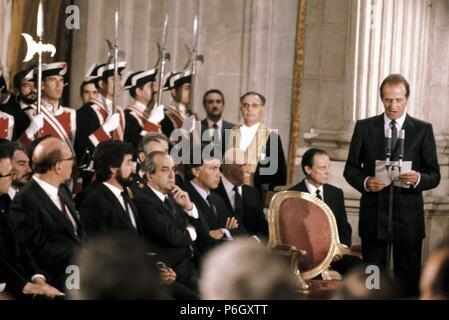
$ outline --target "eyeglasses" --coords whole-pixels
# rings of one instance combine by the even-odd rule
[[[261,104],[257,103],[251,103],[253,104],[247,103],[243,103],[242,106],[243,108],[248,109],[250,107],[256,108],[262,106]]]
[[[213,104],[215,102],[217,104],[222,104],[223,102],[223,100],[221,99],[207,99],[206,102],[208,104]]]
[[[57,162],[69,161],[73,161],[77,158],[73,156],[68,158],[62,159],[61,159]]]
[[[12,171],[7,174],[3,175],[0,174],[0,179],[3,178],[9,177],[13,175]]]

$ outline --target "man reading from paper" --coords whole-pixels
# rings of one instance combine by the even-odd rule
[[[362,248],[363,258],[366,263],[385,267],[386,261],[388,221],[389,188],[385,188],[387,184],[381,179],[374,177],[376,160],[385,160],[385,139],[387,130],[391,129],[392,137],[397,137],[401,130],[405,130],[405,138],[403,158],[404,162],[411,162],[411,170],[400,175],[400,181],[409,188],[402,188],[394,187],[393,235],[393,259],[395,276],[403,290],[406,296],[417,296],[421,261],[422,240],[425,236],[424,211],[422,191],[434,188],[440,183],[440,171],[437,159],[435,140],[431,124],[412,117],[405,112],[410,92],[409,84],[403,76],[397,74],[393,74],[385,78],[380,87],[380,95],[386,113],[357,121],[352,138],[345,168],[344,175],[349,184],[362,193],[360,204],[359,225],[359,234],[362,240]],[[399,151],[397,139],[392,144],[392,161],[397,160]]]

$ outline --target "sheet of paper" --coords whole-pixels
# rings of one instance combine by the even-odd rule
[[[377,160],[375,164],[376,166],[375,173],[375,177],[385,182],[386,185],[389,185],[393,177],[394,182],[394,186],[405,188],[410,188],[410,185],[403,183],[399,180],[399,174],[398,162],[390,161],[390,165],[388,171],[385,165],[385,161]],[[401,173],[404,173],[412,171],[412,161],[403,161],[402,164]]]

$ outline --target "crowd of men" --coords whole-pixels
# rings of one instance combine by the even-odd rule
[[[204,94],[203,103],[207,116],[201,123],[190,105],[192,73],[188,71],[164,74],[163,91],[169,91],[173,99],[169,105],[156,105],[158,69],[123,73],[127,66],[126,62],[118,63],[119,81],[114,83],[114,64],[93,64],[79,90],[83,105],[78,109],[61,106],[63,89],[67,82],[67,63],[57,62],[42,66],[42,101],[40,111],[37,107],[37,68],[19,71],[13,78],[14,90],[8,90],[4,78],[0,77],[0,251],[0,291],[17,298],[40,296],[54,298],[67,292],[68,267],[79,262],[85,269],[80,270],[86,299],[118,297],[108,281],[126,273],[137,281],[119,282],[122,289],[133,285],[136,290],[142,288],[139,297],[199,299],[200,266],[206,254],[221,244],[243,237],[264,245],[268,237],[268,225],[264,210],[267,192],[286,184],[286,163],[280,135],[262,123],[266,100],[261,93],[250,91],[240,97],[240,108],[243,124],[236,125],[223,120],[225,97],[219,89],[211,89]],[[407,296],[416,296],[419,280],[423,231],[422,191],[433,188],[439,183],[440,177],[431,125],[407,116],[405,108],[409,93],[407,81],[396,74],[385,79],[380,91],[385,108],[384,115],[357,122],[344,175],[349,183],[362,193],[360,228],[364,262],[385,266],[386,243],[385,220],[371,213],[388,199],[386,185],[375,177],[374,160],[383,158],[383,150],[372,153],[373,138],[383,139],[383,130],[390,127],[397,132],[405,127],[416,135],[415,145],[407,144],[404,160],[413,160],[412,171],[402,174],[401,179],[408,189],[395,189],[405,215],[415,214],[413,222],[399,215],[395,219],[395,272]],[[303,156],[301,165],[306,178],[291,189],[312,194],[326,203],[334,214],[342,244],[351,247],[352,230],[347,218],[342,190],[327,183],[329,177],[330,157],[324,150],[311,148]],[[336,255],[331,266],[344,275],[361,260]],[[115,104],[114,89],[119,95],[127,90],[134,102],[125,108]],[[88,281],[100,267],[106,281]],[[161,292],[146,291],[146,281]],[[121,259],[104,248],[123,252]],[[144,270],[154,270],[158,276],[153,278]],[[108,238],[121,240],[114,244],[107,243]],[[141,270],[132,261],[145,266]]]
[[[14,90],[8,90],[3,77],[0,100],[0,154],[1,174],[2,236],[0,276],[1,290],[14,297],[42,295],[55,298],[67,291],[67,267],[75,263],[73,259],[105,237],[140,239],[144,241],[142,253],[151,269],[157,263],[160,280],[169,296],[178,299],[198,299],[199,266],[206,252],[226,241],[241,237],[248,237],[259,243],[266,243],[269,233],[262,200],[270,189],[286,183],[286,163],[279,135],[261,123],[264,115],[265,97],[257,92],[248,92],[241,97],[243,124],[237,126],[222,119],[226,99],[219,89],[206,91],[203,101],[207,116],[201,123],[190,105],[191,71],[172,72],[164,76],[163,91],[170,91],[173,101],[167,105],[155,105],[157,69],[124,72],[127,62],[119,62],[118,69],[120,81],[114,83],[114,64],[93,64],[79,89],[83,105],[77,109],[61,105],[63,90],[68,81],[66,62],[56,62],[42,65],[42,92],[41,109],[37,108],[37,67],[18,72],[13,78]],[[126,91],[134,101],[125,108],[114,104],[114,86],[119,95]]]

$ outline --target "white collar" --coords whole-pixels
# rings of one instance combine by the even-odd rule
[[[44,99],[42,99],[42,106],[48,111],[52,114],[57,115],[58,115],[62,112],[59,111],[62,111],[58,102],[58,105],[56,107]]]
[[[14,188],[10,187],[9,186],[8,193],[8,194],[11,200],[13,200],[13,199],[15,196],[17,192]]]
[[[33,179],[37,182],[42,189],[54,199],[58,199],[59,198],[58,193],[58,188],[41,179],[40,179],[35,175],[33,175]]]
[[[406,116],[406,112],[404,112],[402,116],[394,121],[396,121],[396,126],[398,130],[402,130],[401,129],[404,123]],[[392,119],[388,118],[388,117],[385,112],[384,115],[384,126],[388,127]]]
[[[316,190],[320,190],[320,194],[323,199],[324,199],[323,185],[317,188],[312,184],[309,182],[307,178],[305,178],[305,182],[306,186],[309,191],[309,193],[315,196],[316,196]]]
[[[207,118],[206,118],[207,120],[208,128],[213,128],[211,127],[215,124],[217,124],[219,130],[220,129],[223,127],[223,118],[220,118],[220,120],[216,122],[213,121]]]
[[[144,112],[146,108],[146,105],[141,102],[137,100],[135,100],[133,104],[139,111]]]
[[[235,186],[235,185],[230,182],[223,174],[222,177],[221,177],[223,185],[228,195],[232,193]],[[242,187],[240,186],[237,187],[240,196],[242,192]]]
[[[209,195],[210,195],[210,191],[207,191],[201,187],[192,180],[190,182],[192,185],[204,200],[206,200]]]
[[[20,99],[19,103],[22,110],[27,108],[31,105],[27,104],[21,100]]]
[[[244,123],[241,127],[241,129],[243,129],[244,131],[248,131],[250,132],[254,131],[255,132],[258,128],[260,124],[260,122],[258,122],[255,124],[250,126],[246,126]]]
[[[122,195],[123,190],[121,190],[115,186],[112,185],[106,182],[103,182],[103,183],[120,201],[123,198]]]
[[[167,194],[164,194],[159,191],[155,189],[148,183],[147,184],[147,185],[157,196],[163,203],[167,197]]]

